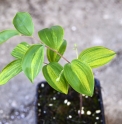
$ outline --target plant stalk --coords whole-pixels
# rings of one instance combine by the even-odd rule
[[[80,99],[80,112],[79,116],[81,119],[82,111],[82,94],[79,95]]]
[[[69,63],[70,63],[67,59],[58,52],[55,50],[46,45],[44,46],[58,54],[60,57],[61,55],[61,59],[62,58]]]
[[[77,58],[78,60],[78,51],[76,43],[74,46],[74,49],[76,53]]]
[[[45,47],[55,52],[56,53],[62,58],[69,63],[70,63],[66,58],[57,51],[51,48],[45,44],[41,41],[32,36],[31,38],[32,38],[40,42],[41,42],[41,44],[45,45]]]

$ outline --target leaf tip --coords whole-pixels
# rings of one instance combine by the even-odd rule
[[[62,92],[66,95],[68,94],[68,90]]]
[[[29,78],[30,82],[33,83],[34,83],[34,80]]]

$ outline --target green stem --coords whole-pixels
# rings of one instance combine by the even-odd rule
[[[74,48],[74,49],[76,53],[77,58],[78,60],[78,54],[77,45],[75,43]]]
[[[76,48],[76,54],[78,60],[78,50]]]
[[[62,70],[59,75],[57,79],[56,78],[57,83],[59,81],[64,70]]]

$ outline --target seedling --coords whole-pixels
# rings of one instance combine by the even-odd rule
[[[88,96],[92,96],[93,95],[94,87],[94,78],[92,70],[92,68],[96,68],[103,65],[107,63],[113,59],[115,55],[115,52],[102,46],[97,46],[89,48],[83,51],[78,55],[78,53],[76,50],[77,56],[77,58],[73,59],[71,62],[64,57],[63,55],[66,49],[67,43],[67,42],[64,38],[64,29],[60,26],[51,26],[53,27],[43,29],[38,32],[39,39],[39,43],[37,44],[29,44],[26,42],[22,42],[15,47],[11,53],[11,54],[15,59],[15,60],[9,63],[0,73],[0,85],[6,84],[9,80],[18,74],[23,71],[24,73],[32,83],[41,70],[42,69],[43,74],[46,80],[49,84],[52,87],[59,92],[66,94],[68,93],[69,86],[70,86],[77,92],[81,94],[84,94]],[[5,30],[1,32],[0,33],[0,44],[4,43],[6,41],[12,37],[15,36],[27,36],[33,38],[35,41],[34,35],[33,37],[34,29],[34,25],[32,21],[32,19],[29,13],[25,12],[18,12],[13,19],[13,24],[15,28],[16,29]],[[66,64],[63,66],[57,62],[62,58],[66,61]],[[47,60],[48,58],[49,63],[45,62],[44,61],[44,53],[46,49]],[[75,50],[77,48],[76,44],[75,46]]]

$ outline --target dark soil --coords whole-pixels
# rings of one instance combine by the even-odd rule
[[[101,89],[98,80],[95,80],[95,88],[93,97],[83,96],[83,98],[82,114],[80,118],[80,103],[79,94],[71,88],[69,91],[68,95],[65,95],[58,92],[52,89],[46,82],[42,82],[38,85],[37,92],[37,105],[36,110],[37,120],[37,124],[105,124],[103,107],[102,103],[101,94]]]

